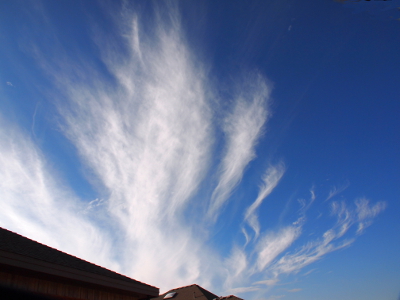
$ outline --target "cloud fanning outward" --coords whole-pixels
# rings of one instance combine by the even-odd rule
[[[263,178],[264,184],[261,188],[259,194],[257,198],[252,205],[250,205],[245,214],[245,219],[253,229],[255,233],[256,239],[259,235],[260,231],[260,225],[258,219],[258,215],[256,212],[257,208],[261,205],[262,201],[270,194],[277,185],[282,177],[284,173],[284,168],[281,164],[277,166],[268,168]]]
[[[245,168],[248,164],[255,156],[255,152],[254,147],[260,135],[262,127],[266,121],[267,115],[265,104],[269,97],[270,89],[261,76],[256,76],[249,86],[244,86],[247,98],[238,97],[233,113],[227,119],[224,128],[227,138],[227,148],[226,153],[221,163],[221,174],[218,184],[213,193],[211,200],[211,206],[209,210],[209,215],[214,216],[218,214],[218,210],[229,197],[234,187],[238,184],[242,177]]]
[[[106,234],[89,221],[81,212],[84,207],[69,190],[64,188],[55,178],[56,174],[49,168],[39,150],[29,138],[28,136],[11,128],[11,124],[6,123],[0,116],[0,163],[2,167],[0,173],[0,187],[1,193],[0,202],[1,206],[0,213],[1,225],[17,231],[51,246],[74,254],[81,257],[88,257],[88,250],[96,253],[92,260],[98,263],[104,263],[113,268],[118,268],[118,264],[112,261],[110,253],[110,246]]]
[[[294,273],[328,253],[351,244],[355,238],[343,239],[354,224],[359,235],[385,207],[384,202],[370,206],[368,199],[360,199],[355,202],[356,209],[348,208],[344,202],[332,202],[332,214],[338,222],[320,237],[298,248],[291,248],[301,235],[305,221],[306,210],[316,198],[314,189],[309,205],[305,205],[293,223],[268,231],[260,224],[258,216],[260,207],[282,179],[285,169],[283,164],[272,165],[265,170],[258,196],[249,200],[239,221],[247,241],[243,247],[232,241],[231,253],[227,258],[209,244],[209,234],[215,229],[214,225],[242,178],[249,163],[256,158],[256,147],[270,114],[268,105],[272,88],[260,74],[251,76],[235,89],[241,91],[233,98],[233,110],[223,113],[224,119],[216,123],[210,99],[212,92],[205,72],[185,42],[177,16],[171,15],[170,22],[157,24],[154,36],[141,31],[140,18],[134,15],[120,41],[126,46],[128,55],[124,56],[109,47],[101,48],[102,60],[114,82],[110,83],[93,69],[70,60],[68,66],[59,61],[38,60],[44,70],[51,75],[60,98],[58,110],[63,120],[63,133],[77,149],[83,166],[94,176],[88,180],[96,187],[101,201],[86,203],[61,181],[61,176],[50,167],[39,147],[22,130],[2,120],[0,134],[2,142],[0,148],[1,225],[55,247],[126,274],[136,279],[167,289],[196,282],[221,293],[228,291],[241,292],[257,291],[277,284],[280,274]],[[214,169],[218,170],[211,194],[199,193],[201,185]],[[217,149],[215,142],[220,131],[224,132],[223,149]],[[190,206],[197,204],[197,214],[189,217],[185,214]],[[217,167],[211,164],[216,156],[221,158]],[[254,234],[247,233],[246,226],[250,227]]]

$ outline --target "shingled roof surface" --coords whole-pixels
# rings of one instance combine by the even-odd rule
[[[218,298],[218,296],[201,287],[196,284],[191,285],[173,289],[155,298],[152,298],[152,300],[163,300],[166,294],[171,293],[169,292],[174,292],[178,293],[170,300],[212,300],[216,298]]]
[[[92,273],[123,281],[128,282],[134,282],[149,286],[149,285],[140,282],[107,269],[70,255],[27,238],[6,229],[0,227],[0,250],[29,257],[43,261]]]
[[[230,295],[228,296],[219,297],[218,300],[245,300],[234,295]]]

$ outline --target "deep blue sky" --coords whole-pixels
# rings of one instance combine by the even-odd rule
[[[400,122],[398,117],[400,110],[400,1],[269,1],[126,1],[0,1],[0,182],[1,200],[0,225],[36,240],[166,290],[188,284],[197,283],[220,295],[234,294],[247,299],[397,299],[400,289],[400,173]]]

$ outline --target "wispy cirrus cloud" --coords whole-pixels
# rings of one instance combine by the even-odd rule
[[[0,218],[2,226],[6,226],[53,247],[66,251],[80,257],[104,264],[119,271],[119,265],[112,259],[110,239],[106,232],[100,230],[93,221],[80,213],[83,207],[76,197],[73,192],[63,187],[57,179],[57,173],[50,166],[41,152],[26,133],[21,132],[15,125],[7,121],[0,114],[0,163],[1,167],[0,176],[1,203]],[[97,253],[95,258],[89,253]]]
[[[340,186],[334,186],[329,192],[328,196],[325,201],[327,201],[331,199],[337,195],[341,193],[345,190],[351,185],[349,184],[351,183],[347,182],[346,183]]]
[[[363,228],[363,224],[368,224],[371,219],[386,208],[385,202],[379,202],[372,206],[369,205],[369,201],[366,199],[356,199],[355,204],[356,208],[348,208],[344,202],[338,203],[334,202],[332,205],[332,213],[337,219],[335,226],[324,233],[322,237],[309,242],[295,251],[284,255],[275,263],[271,266],[271,270],[276,277],[280,274],[297,272],[306,266],[318,260],[328,253],[341,249],[350,245],[354,242],[354,236],[351,236],[345,239],[345,235],[352,226],[356,225],[358,235],[360,232],[360,228]],[[362,211],[361,216],[360,211]]]
[[[284,167],[282,163],[280,165],[274,166],[269,167],[266,171],[263,178],[263,185],[260,189],[257,199],[249,206],[245,214],[245,220],[255,232],[255,238],[259,237],[260,231],[260,227],[258,219],[258,215],[256,211],[263,201],[274,189],[278,184],[284,173]]]
[[[301,288],[297,288],[295,289],[288,290],[288,292],[293,293],[298,292],[303,290]]]
[[[276,285],[279,281],[276,277],[275,279],[270,279],[259,281],[254,282],[253,284],[261,285],[272,286]]]
[[[202,273],[208,273],[212,263],[212,250],[207,248],[201,235],[194,238],[194,224],[186,223],[183,214],[206,174],[209,163],[213,138],[213,132],[205,88],[206,80],[202,70],[195,67],[191,55],[182,39],[181,34],[175,23],[170,27],[158,27],[154,41],[158,46],[149,45],[139,40],[140,29],[134,16],[132,24],[132,35],[127,37],[127,43],[132,50],[132,56],[118,62],[110,59],[105,60],[106,65],[118,81],[111,93],[98,84],[90,88],[86,86],[60,86],[72,103],[71,108],[62,108],[60,112],[66,120],[65,132],[80,153],[83,161],[88,164],[106,190],[108,209],[119,225],[120,241],[127,249],[123,254],[122,264],[126,273],[145,282],[153,282],[163,288],[185,284],[198,280]],[[106,58],[111,56],[108,49],[104,49]],[[158,269],[162,264],[169,274]]]
[[[298,214],[298,219],[289,226],[285,226],[269,232],[264,232],[259,239],[246,243],[241,251],[241,261],[247,263],[246,268],[241,267],[241,272],[235,274],[243,283],[247,282],[248,292],[244,286],[236,293],[249,292],[253,286],[266,286],[265,290],[269,290],[279,282],[282,275],[287,274],[296,274],[305,267],[317,261],[329,253],[350,246],[355,240],[357,235],[361,234],[363,229],[371,224],[372,220],[387,207],[385,202],[378,202],[372,205],[369,200],[364,198],[356,199],[353,204],[349,206],[346,202],[332,202],[331,207],[331,216],[337,220],[331,228],[326,230],[320,237],[308,239],[306,243],[295,248],[291,247],[296,242],[303,232],[303,228],[306,222],[306,216],[307,212],[316,200],[315,192],[311,192],[311,197],[308,201],[301,199]],[[235,278],[229,278],[229,282],[235,282]],[[253,244],[254,248],[244,250]],[[349,232],[351,228],[354,228],[354,233]],[[260,194],[264,187],[260,187]],[[310,274],[314,269],[305,274]],[[231,271],[230,275],[235,276]],[[258,280],[251,280],[258,277]],[[231,262],[235,265],[236,261]]]
[[[208,214],[213,220],[218,213],[218,211],[229,197],[233,190],[241,180],[245,168],[251,160],[255,158],[255,153],[254,148],[262,131],[263,126],[267,119],[268,113],[266,105],[270,94],[271,89],[259,74],[249,79],[248,86],[243,86],[243,94],[238,97],[233,112],[226,118],[225,122],[224,131],[226,135],[226,152],[221,162],[220,169],[220,177],[217,186],[212,194],[210,206]]]
[[[100,34],[95,38],[101,54],[99,58],[107,70],[107,74],[102,73],[87,59],[73,59],[58,49],[53,50],[60,56],[48,57],[41,52],[39,44],[34,46],[37,62],[54,83],[52,96],[62,121],[61,130],[79,154],[81,167],[87,169],[88,179],[97,193],[97,199],[87,203],[78,197],[62,179],[62,171],[56,171],[45,158],[44,152],[23,131],[5,121],[1,125],[0,157],[2,166],[0,172],[2,199],[1,225],[58,248],[159,287],[163,290],[195,282],[218,292],[230,291],[236,293],[259,292],[278,284],[281,274],[294,273],[328,253],[351,244],[355,236],[345,237],[354,224],[359,235],[385,207],[383,201],[371,206],[367,199],[356,200],[355,208],[349,208],[345,202],[333,202],[331,212],[338,222],[320,237],[300,246],[296,244],[302,234],[308,208],[317,200],[315,189],[311,189],[311,200],[303,201],[294,222],[271,229],[263,228],[259,221],[260,206],[278,185],[285,171],[283,163],[269,166],[264,174],[257,198],[245,205],[238,223],[246,236],[247,244],[239,247],[232,239],[229,254],[223,254],[209,243],[209,237],[224,206],[228,206],[231,195],[240,182],[249,163],[256,158],[256,146],[270,115],[269,106],[271,86],[261,74],[246,76],[241,84],[235,86],[232,108],[218,115],[213,113],[211,97],[213,93],[203,62],[198,60],[185,41],[177,12],[173,10],[156,20],[151,32],[142,30],[141,16],[129,11],[123,13],[122,30],[113,37],[113,43]],[[211,194],[198,192],[213,170],[218,170]],[[213,142],[222,138],[223,150],[218,149]],[[188,218],[187,211],[192,205],[198,208]],[[254,233],[253,239],[244,227],[248,225]],[[221,157],[216,166],[212,165],[214,157]],[[103,217],[100,221],[97,215],[99,211]],[[219,115],[226,116],[216,122]]]
[[[253,287],[249,286],[251,287],[239,287],[229,290],[231,293],[239,294],[258,291],[261,289],[258,287]]]
[[[259,272],[263,270],[277,257],[293,243],[300,234],[300,228],[295,226],[289,226],[284,228],[277,232],[267,234],[258,242],[257,247],[259,248],[258,252],[257,265],[257,269]]]

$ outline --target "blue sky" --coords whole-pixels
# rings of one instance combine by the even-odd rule
[[[160,288],[162,292],[179,286],[197,283],[220,295],[235,294],[246,299],[397,299],[400,291],[400,186],[399,182],[400,40],[400,3],[396,1],[272,1],[182,1],[178,2],[136,1],[0,1],[0,183],[1,197],[0,226]]]

